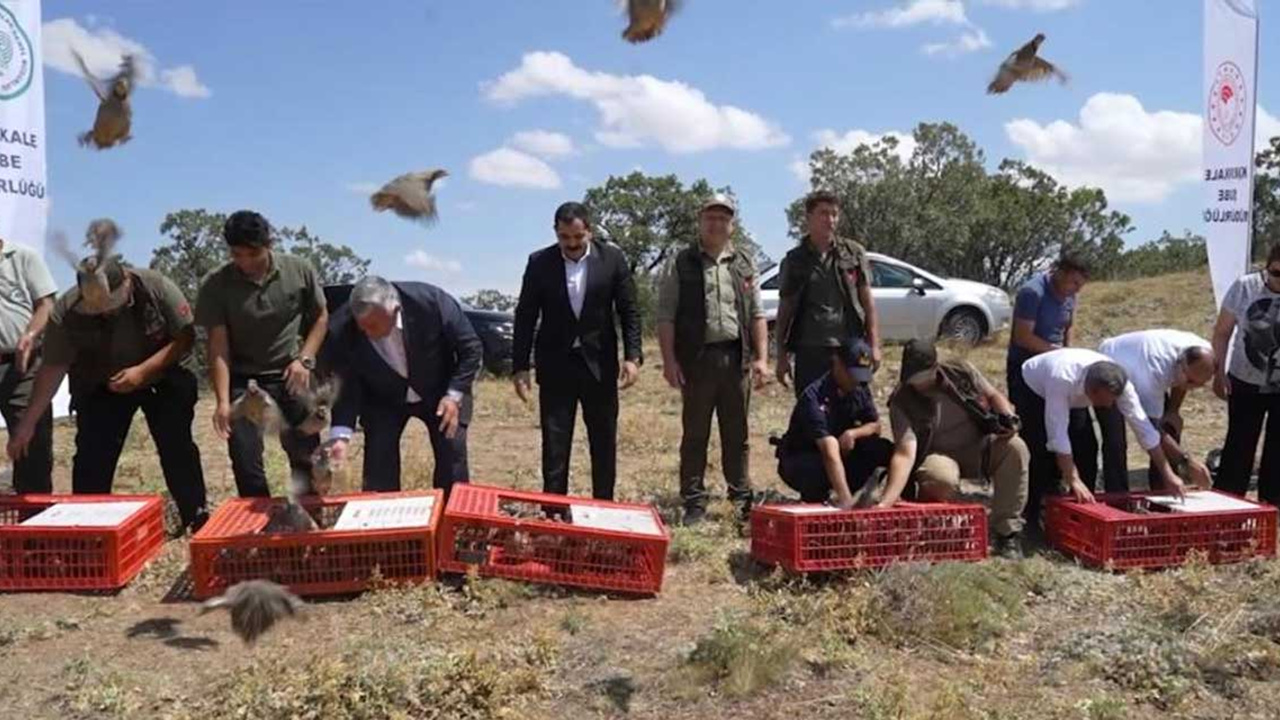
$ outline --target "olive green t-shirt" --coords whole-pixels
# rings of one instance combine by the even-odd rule
[[[151,270],[131,268],[127,271],[134,281],[129,301],[115,312],[99,315],[86,315],[73,310],[80,297],[79,288],[74,288],[63,294],[54,305],[45,332],[43,354],[45,364],[69,366],[73,392],[103,383],[120,370],[140,364],[167,345],[193,323],[191,308],[178,287],[164,275]],[[189,350],[178,364],[194,370],[194,357]]]
[[[202,283],[197,300],[195,320],[198,325],[207,329],[220,326],[227,327],[231,373],[249,375],[281,371],[298,356],[303,336],[325,305],[322,284],[314,267],[306,260],[293,255],[272,252],[271,268],[260,281],[251,280],[230,262],[209,274]]]

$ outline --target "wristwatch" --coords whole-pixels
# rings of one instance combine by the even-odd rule
[[[297,359],[304,368],[309,371],[314,371],[316,367],[316,361],[314,357],[306,355],[300,355]]]

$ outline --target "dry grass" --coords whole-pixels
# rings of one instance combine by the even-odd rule
[[[221,616],[197,617],[193,603],[161,601],[185,567],[186,543],[176,540],[131,587],[113,597],[51,594],[0,596],[0,705],[3,717],[258,718],[595,718],[698,718],[1057,719],[1273,717],[1280,698],[1280,572],[1271,561],[1220,569],[1197,563],[1161,574],[1109,575],[1085,570],[1055,557],[967,566],[908,567],[841,578],[797,579],[752,567],[730,521],[714,441],[711,451],[712,522],[692,530],[674,529],[664,591],[657,599],[629,600],[475,579],[449,584],[387,589],[310,605],[305,622],[286,623],[250,651],[239,645]],[[619,499],[655,503],[670,520],[678,507],[679,398],[662,381],[653,347],[650,364],[621,402]],[[1169,325],[1208,334],[1212,308],[1207,277],[1196,274],[1087,287],[1075,336],[1082,345],[1123,330]],[[540,486],[537,411],[518,402],[507,383],[488,379],[479,385],[470,449],[474,480],[526,488]],[[751,460],[756,488],[782,490],[765,436],[786,426],[791,394],[772,386],[753,398]],[[159,465],[140,417],[117,472],[117,491],[163,489]],[[1188,400],[1188,446],[1199,455],[1221,442],[1225,409],[1202,391]],[[215,503],[235,492],[224,446],[212,436],[206,404],[197,419],[205,476]],[[429,487],[432,463],[425,430],[414,423],[403,441],[405,487]],[[1003,384],[1004,340],[964,353],[997,383]],[[73,431],[59,424],[55,486],[68,490]],[[573,488],[586,492],[589,482],[585,435],[579,426],[572,464]],[[890,348],[876,395],[883,401],[898,370],[898,352]],[[271,447],[268,459],[277,491],[284,478],[282,453]]]

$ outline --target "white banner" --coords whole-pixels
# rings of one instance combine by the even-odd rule
[[[45,141],[45,119],[40,0],[0,0],[0,236],[5,242],[26,246],[44,254],[48,206]],[[55,416],[66,416],[69,399],[65,382],[53,403]]]
[[[1251,247],[1253,171],[1256,95],[1258,26],[1256,0],[1204,0],[1204,90],[1203,155],[1205,191],[1204,222],[1208,256],[1216,303],[1220,306],[1229,285],[1250,267]]]

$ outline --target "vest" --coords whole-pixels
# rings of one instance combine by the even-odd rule
[[[678,288],[678,298],[675,319],[675,354],[682,367],[690,368],[703,353],[707,321],[705,279],[700,247],[696,245],[678,252],[675,260]],[[748,367],[751,360],[747,290],[755,280],[755,265],[751,257],[736,247],[728,269],[733,280],[735,306],[744,368]]]
[[[963,408],[985,433],[993,432],[996,415],[990,408],[988,400],[978,391],[977,370],[963,362],[943,361],[938,364],[940,389]],[[889,407],[898,407],[907,415],[917,438],[917,448],[912,472],[919,468],[931,450],[933,437],[938,425],[937,399],[920,392],[906,383],[902,383],[889,399]]]
[[[837,237],[832,242],[830,251],[834,254],[835,266],[839,279],[847,325],[852,316],[856,334],[861,335],[865,333],[865,311],[858,299],[856,273],[861,271],[860,254],[858,245],[853,240]],[[815,263],[819,261],[817,256],[807,245],[807,235],[800,245],[788,251],[783,261],[789,266],[799,265],[802,269],[796,273],[804,282],[797,292],[798,301],[795,315],[786,339],[786,348],[795,349],[796,338],[800,337],[800,324],[805,321],[803,310],[806,294]],[[872,278],[866,278],[865,282],[870,283]]]

